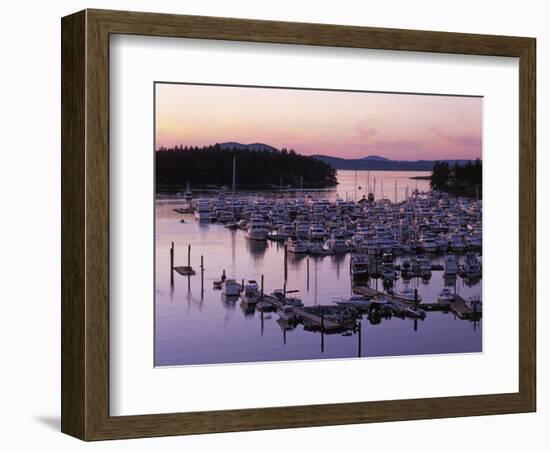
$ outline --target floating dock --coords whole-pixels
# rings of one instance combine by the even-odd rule
[[[442,303],[418,303],[417,307],[426,312],[438,311],[451,312],[461,319],[477,320],[481,315],[481,311],[476,311],[468,306],[465,300],[460,296],[455,294],[453,301]],[[378,291],[367,286],[355,286],[353,289],[354,293],[358,294],[370,299],[377,298],[386,300],[399,310],[406,310],[407,308],[414,307],[414,302],[405,297],[395,294],[390,294]]]
[[[303,321],[305,321],[321,329],[326,332],[335,332],[344,330],[349,328],[343,323],[324,317],[316,312],[315,309],[324,308],[332,308],[345,309],[345,307],[339,307],[331,305],[329,306],[319,306],[314,307],[308,306],[293,306],[293,312]],[[264,295],[262,300],[270,303],[277,310],[288,304],[275,297],[267,295]]]

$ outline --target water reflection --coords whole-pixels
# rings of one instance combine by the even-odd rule
[[[274,313],[258,312],[253,305],[247,306],[237,297],[226,297],[212,286],[225,269],[227,277],[239,281],[253,279],[259,282],[263,274],[266,294],[276,289],[300,290],[298,295],[307,307],[318,305],[335,305],[335,301],[349,298],[353,294],[350,276],[350,255],[314,256],[288,254],[286,275],[284,268],[284,246],[280,243],[248,240],[240,230],[229,230],[221,225],[196,222],[191,215],[184,215],[185,223],[180,222],[181,216],[174,212],[175,201],[168,199],[156,201],[156,269],[155,314],[156,326],[155,359],[157,365],[173,365],[331,358],[467,352],[481,351],[482,322],[462,320],[446,309],[430,310],[424,320],[396,316],[384,311],[362,314],[355,329],[329,334],[303,324],[294,325],[281,319]],[[378,291],[398,292],[406,286],[418,290],[424,304],[438,304],[438,295],[444,286],[465,298],[481,294],[481,279],[444,276],[443,271],[432,271],[429,278],[401,276],[395,281],[376,278],[362,281]],[[187,265],[187,244],[192,245],[191,264],[198,274],[191,276],[175,275],[174,286],[170,285],[169,250],[172,240],[175,244],[175,265]],[[435,254],[429,259],[432,264],[443,264],[443,255]],[[199,271],[200,257],[204,257],[204,274]],[[402,264],[405,257],[396,257],[395,264]]]

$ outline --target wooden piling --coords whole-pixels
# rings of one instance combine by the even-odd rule
[[[200,268],[201,270],[201,294],[204,290],[204,257],[205,256],[201,255],[201,264]]]
[[[262,273],[261,278],[261,287],[260,296],[260,300],[263,300],[264,294],[264,276]],[[263,319],[263,311],[262,313],[262,321]]]
[[[288,268],[288,252],[287,245],[285,242],[284,247],[284,279],[287,280]]]
[[[188,244],[188,267],[191,267],[190,258],[191,260],[191,246],[192,245]]]
[[[173,287],[174,281],[174,242],[171,242],[170,255],[170,282]]]
[[[358,335],[358,357],[361,357],[362,351],[362,323],[360,320],[358,323],[358,327],[357,331]]]
[[[324,310],[322,306],[321,307],[321,352],[324,353],[324,333]]]
[[[265,312],[261,311],[261,336],[265,335],[264,334],[264,313]]]
[[[310,273],[310,262],[309,255],[308,255],[306,260],[307,272],[307,290],[309,291]]]
[[[418,289],[415,288],[414,291],[414,303],[415,311],[418,307]]]

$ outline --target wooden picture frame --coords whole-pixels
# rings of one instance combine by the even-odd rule
[[[62,18],[62,283],[62,432],[86,440],[95,440],[284,428],[510,413],[536,411],[536,255],[535,64],[536,42],[533,38],[298,23],[99,10],[86,10]],[[519,211],[519,391],[515,393],[281,407],[254,409],[128,416],[109,416],[109,35],[117,34],[193,38],[426,52],[515,57],[519,58],[520,99],[518,105],[520,130],[519,149],[520,174]]]

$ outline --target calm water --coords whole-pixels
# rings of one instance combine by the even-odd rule
[[[156,200],[156,237],[155,362],[156,366],[173,365],[358,357],[358,336],[325,335],[322,349],[320,333],[306,332],[300,324],[296,329],[284,331],[279,324],[275,313],[264,313],[262,321],[259,311],[242,309],[239,301],[226,303],[219,292],[212,289],[212,281],[219,279],[224,268],[229,278],[259,280],[264,273],[266,293],[283,286],[283,247],[275,242],[256,242],[245,239],[242,230],[231,231],[218,224],[200,224],[190,215],[179,215],[172,210],[181,204],[181,200],[165,198]],[[416,321],[395,318],[373,325],[363,318],[362,328],[361,357],[466,352],[481,352],[482,325],[457,319],[451,314],[430,311],[424,321]],[[350,255],[310,258],[310,276],[308,285],[306,257],[289,254],[287,289],[300,289],[299,296],[306,305],[329,304],[352,295],[349,268]],[[375,175],[377,180],[376,197],[380,198],[383,179],[384,197],[393,199],[396,179],[398,198],[404,197],[405,187],[428,190],[428,181],[408,179],[426,173],[396,172],[371,172],[371,187]],[[174,288],[170,288],[169,250],[172,240],[176,245],[175,265],[187,265],[187,243],[192,245],[191,264],[197,270],[203,254],[205,268],[204,291],[201,295],[201,276],[183,277],[176,273]],[[427,285],[416,279],[411,280],[411,287],[417,287],[424,302],[435,302],[444,284],[442,272],[434,272]],[[337,189],[326,193],[328,197],[354,195],[355,173],[347,171],[338,173],[340,184]],[[457,292],[464,297],[481,293],[481,283],[469,287],[459,277],[456,282]],[[366,186],[366,172],[358,172],[358,185]],[[434,257],[434,263],[442,262],[442,257]],[[395,289],[399,289],[402,283],[399,279]],[[187,222],[180,223],[182,216]]]

